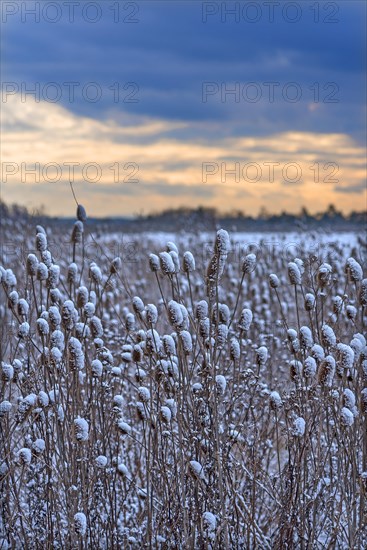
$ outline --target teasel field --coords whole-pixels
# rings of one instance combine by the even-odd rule
[[[366,244],[363,235],[315,232],[292,235],[232,235],[220,227],[214,233],[143,233],[129,236],[127,248],[120,248],[127,235],[90,230],[84,208],[78,204],[76,219],[68,228],[33,224],[19,216],[4,219],[1,267],[1,305],[0,486],[0,549],[202,549],[361,549],[367,547],[367,355],[365,331],[367,316]],[[267,245],[270,239],[278,244],[278,252]]]

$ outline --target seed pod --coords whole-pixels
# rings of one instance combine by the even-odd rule
[[[193,348],[191,335],[188,331],[184,330],[182,331],[181,331],[179,335],[183,350],[186,355],[189,355],[192,351]]]
[[[223,375],[216,375],[215,379],[216,383],[216,391],[218,396],[222,396],[225,392],[227,384],[226,379]]]
[[[90,278],[94,283],[98,285],[102,283],[102,273],[100,269],[96,263],[93,261],[90,265],[89,270],[89,276]]]
[[[68,283],[73,284],[76,282],[78,273],[78,266],[76,265],[77,264],[73,262],[69,265],[68,270],[67,279]]]
[[[45,233],[37,233],[36,238],[36,249],[40,252],[47,250],[47,238]]]
[[[88,301],[88,294],[89,296],[88,290],[85,286],[81,286],[77,289],[76,294],[76,299],[77,307],[79,308],[83,308],[86,304]]]
[[[270,394],[269,399],[270,397],[270,405],[273,410],[277,410],[281,408],[283,406],[283,402],[278,392],[274,391],[273,390]]]
[[[256,351],[256,358],[258,366],[261,367],[265,366],[268,356],[268,351],[267,347],[263,346],[260,346]]]
[[[37,266],[37,280],[41,281],[46,280],[47,280],[48,276],[48,269],[46,265],[44,263],[40,262]]]
[[[27,275],[32,276],[32,277],[36,275],[37,271],[38,261],[37,257],[33,254],[29,254],[27,258]]]
[[[145,307],[143,302],[139,297],[135,296],[132,301],[132,305],[135,312],[135,313],[140,314],[144,311]]]
[[[300,361],[296,360],[291,360],[290,363],[290,372],[291,378],[293,381],[297,381],[301,375],[302,371],[302,364]]]
[[[160,262],[160,266],[163,273],[167,275],[175,273],[175,265],[172,257],[169,252],[162,252],[159,254]]]
[[[245,331],[249,331],[252,322],[253,316],[252,312],[250,309],[244,308],[241,313],[240,320],[238,325],[240,329]]]
[[[317,277],[317,282],[321,289],[322,289],[330,283],[331,279],[332,267],[327,263],[323,263],[319,268],[317,274],[316,279]]]
[[[304,377],[309,378],[311,378],[315,376],[317,369],[317,365],[315,359],[310,356],[305,359],[303,369],[303,373]]]
[[[158,317],[158,312],[156,306],[153,304],[148,304],[145,309],[146,311],[146,319],[148,323],[154,325],[157,323]]]
[[[254,271],[256,267],[257,260],[255,254],[251,253],[244,258],[242,265],[242,270],[243,274],[248,275]]]
[[[122,262],[120,258],[119,257],[115,257],[112,261],[110,267],[110,274],[117,274],[120,270],[122,266]]]
[[[307,293],[305,296],[305,300],[304,302],[306,311],[311,311],[314,309],[316,301],[315,296],[311,293]]]
[[[238,340],[234,337],[232,337],[230,343],[230,357],[232,361],[236,361],[239,360],[240,356],[240,346]]]
[[[356,282],[361,281],[363,277],[363,273],[362,269],[360,265],[354,258],[351,257],[347,260],[345,268],[345,272],[347,275],[349,280],[355,283]]]
[[[183,256],[183,270],[185,273],[189,273],[195,271],[195,261],[194,257],[190,251],[186,251]]]
[[[182,310],[179,303],[173,300],[171,300],[168,304],[168,310],[169,320],[173,327],[178,328],[183,324],[183,315]]]
[[[302,326],[300,329],[300,339],[299,337],[301,348],[305,350],[306,350],[312,347],[313,345],[313,339],[311,331],[308,326]]]
[[[341,419],[341,423],[345,428],[351,427],[354,423],[354,416],[352,412],[349,408],[345,407],[344,406],[341,410],[340,419]]]
[[[327,348],[331,349],[335,347],[336,343],[336,338],[335,334],[333,330],[329,325],[325,324],[321,327],[321,342],[324,347]]]
[[[366,278],[361,281],[361,283],[359,295],[359,302],[363,307],[367,307],[367,278]]]
[[[279,287],[280,283],[279,279],[278,279],[277,275],[273,274],[270,274],[269,279],[269,284],[271,288],[275,288],[274,289]]]
[[[288,274],[289,280],[291,285],[294,285],[301,284],[301,274],[298,265],[294,262],[289,262],[288,265]]]
[[[204,300],[200,300],[196,305],[195,312],[196,318],[197,320],[201,320],[205,319],[208,315],[208,305],[206,301]]]
[[[87,218],[87,216],[85,208],[80,204],[77,205],[77,210],[76,215],[78,220],[82,222],[85,222]]]
[[[318,383],[322,386],[332,387],[332,385],[335,372],[335,361],[332,356],[328,355],[321,363],[319,368],[318,375]]]
[[[85,419],[78,416],[74,421],[75,436],[77,440],[77,441],[84,442],[82,441],[87,441],[89,437],[89,427],[88,423]]]
[[[305,433],[306,424],[304,418],[300,417],[298,417],[294,420],[293,429],[293,435],[296,437],[302,437]]]
[[[174,339],[169,335],[164,335],[162,339],[164,351],[166,355],[171,356],[176,354],[176,345]]]
[[[152,272],[158,272],[159,270],[160,265],[159,258],[158,256],[154,254],[150,254],[149,257],[149,265]]]
[[[93,338],[100,338],[102,337],[104,332],[103,329],[101,321],[98,316],[93,316],[90,320],[90,327],[91,333]]]
[[[79,512],[74,515],[74,522],[75,530],[78,535],[83,536],[86,534],[87,524],[87,522],[85,514],[81,512]]]

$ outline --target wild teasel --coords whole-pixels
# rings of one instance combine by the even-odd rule
[[[298,266],[295,262],[289,262],[288,265],[288,274],[289,280],[291,285],[300,285],[302,281],[301,277],[301,273]]]
[[[322,386],[330,387],[332,386],[335,373],[335,369],[336,365],[335,360],[331,355],[327,355],[321,363],[319,367],[318,374],[318,383]]]
[[[361,281],[363,277],[363,271],[359,263],[352,257],[351,257],[347,259],[345,267],[345,273],[347,274],[348,278],[350,281],[355,283]]]

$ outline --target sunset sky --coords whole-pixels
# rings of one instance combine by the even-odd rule
[[[72,177],[77,195],[91,216],[121,215],[128,216],[182,206],[214,206],[223,211],[235,209],[254,215],[263,207],[272,212],[297,211],[304,205],[313,213],[332,203],[345,213],[366,208],[365,101],[366,88],[365,35],[366,2],[362,1],[316,2],[221,2],[140,0],[135,2],[102,0],[98,2],[2,1],[2,201],[23,204],[32,209],[43,204],[50,215],[73,215],[74,206],[68,183]]]

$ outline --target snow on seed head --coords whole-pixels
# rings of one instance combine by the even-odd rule
[[[3,274],[3,281],[8,291],[9,291],[14,288],[17,284],[17,280],[15,275],[12,270],[13,269],[6,269],[5,274],[4,276]]]
[[[311,354],[314,359],[318,362],[322,361],[324,359],[325,355],[325,354],[324,350],[322,346],[318,344],[314,344],[311,349]]]
[[[68,344],[68,348],[70,356],[70,368],[82,369],[84,366],[84,355],[81,342],[75,337],[70,337]]]
[[[123,477],[128,477],[129,475],[129,471],[128,469],[124,463],[119,463],[117,467],[117,470],[119,474]]]
[[[206,533],[208,539],[213,540],[214,540],[215,536],[216,524],[216,516],[210,512],[208,511],[207,511],[203,513],[202,517],[203,529]]]
[[[352,257],[349,257],[346,263],[345,269],[345,273],[347,274],[350,281],[355,282],[361,281],[363,277],[363,272],[361,267],[359,263]]]
[[[112,261],[110,265],[110,274],[117,274],[120,270],[122,266],[122,262],[120,258],[121,257],[115,257]]]
[[[38,395],[38,402],[41,407],[47,407],[49,404],[50,399],[47,393],[43,391],[40,391]]]
[[[181,326],[183,323],[183,313],[179,303],[173,300],[171,300],[168,304],[168,312],[169,320],[173,327],[177,328]]]
[[[217,330],[215,341],[218,349],[220,349],[224,348],[227,344],[228,336],[228,328],[226,324],[222,323],[218,325]]]
[[[149,389],[143,386],[142,386],[138,388],[138,395],[140,399],[143,403],[148,403],[150,400],[150,394]]]
[[[165,354],[169,356],[172,356],[176,354],[176,345],[174,339],[169,335],[164,335],[162,339],[163,346]]]
[[[159,258],[156,254],[150,254],[149,257],[149,262],[150,270],[153,272],[158,272],[160,267],[160,263]]]
[[[128,435],[130,434],[132,430],[130,425],[121,419],[118,423],[117,426],[119,430],[122,435]],[[141,405],[143,405],[142,402]],[[144,406],[143,407],[144,409]]]
[[[48,269],[46,265],[44,263],[40,262],[37,266],[37,280],[42,281],[47,280],[48,276]]]
[[[216,383],[216,387],[217,395],[222,396],[225,392],[227,384],[226,379],[223,375],[216,375],[215,379]]]
[[[125,321],[125,325],[127,332],[131,332],[135,330],[135,317],[132,313],[128,313],[126,316]]]
[[[45,250],[40,253],[42,262],[46,265],[48,269],[51,267],[52,263],[52,257],[51,253],[47,250]]]
[[[12,380],[14,375],[14,369],[12,365],[4,362],[2,362],[1,365],[1,369],[2,379],[6,382],[8,382]]]
[[[268,356],[268,351],[267,347],[263,346],[260,346],[256,351],[256,357],[257,363],[259,366],[260,367],[265,366]]]
[[[347,305],[346,310],[346,314],[347,318],[353,321],[356,319],[357,313],[357,309],[352,305]]]
[[[49,326],[47,322],[44,318],[39,318],[36,323],[37,325],[37,329],[40,336],[47,336],[49,333]]]
[[[50,343],[52,347],[56,347],[62,351],[64,350],[64,336],[63,332],[57,329],[52,332],[50,340]]]
[[[28,322],[24,322],[20,324],[18,330],[18,335],[20,339],[24,339],[24,338],[28,337],[30,330],[30,326]]]
[[[0,418],[5,416],[11,411],[12,405],[9,401],[5,400],[0,403]]]
[[[85,514],[81,512],[79,512],[74,515],[74,524],[76,533],[81,536],[84,536],[86,532],[87,526],[87,520]]]
[[[93,316],[90,320],[90,327],[91,333],[93,338],[100,338],[102,337],[104,333],[101,321],[98,316]]]
[[[172,249],[169,253],[173,261],[176,273],[179,273],[180,269],[180,263],[178,253],[173,250]]]
[[[241,313],[240,320],[238,325],[241,330],[248,331],[250,328],[252,322],[253,316],[252,312],[250,309],[244,308]]]
[[[366,278],[361,281],[359,296],[359,302],[361,306],[366,307],[367,307],[367,278]]]
[[[354,412],[355,407],[356,403],[356,399],[355,395],[352,390],[348,389],[350,388],[345,388],[343,391],[343,400],[344,406],[348,408],[353,412]]]
[[[172,413],[170,408],[167,406],[162,406],[160,409],[160,413],[162,421],[168,424],[171,422]]]
[[[10,292],[8,296],[8,305],[10,309],[15,309],[17,305],[19,300],[19,296],[17,291],[13,290],[15,291]]]
[[[336,295],[338,296],[333,297],[332,301],[333,305],[333,311],[335,314],[339,314],[341,312],[343,305],[343,300],[340,296]]]
[[[146,333],[146,343],[147,351],[151,353],[158,352],[160,351],[161,347],[161,343],[159,335],[157,331],[153,329],[149,329]]]
[[[276,391],[272,391],[269,396],[270,401],[270,405],[273,410],[277,410],[281,408],[283,406],[283,402],[278,392]]]
[[[76,299],[77,307],[82,308],[85,306],[88,301],[88,297],[89,295],[88,290],[85,286],[81,286],[77,289],[76,294]]]
[[[144,304],[140,297],[136,296],[135,296],[132,301],[132,305],[135,312],[135,313],[140,314],[142,314],[145,308]]]
[[[166,244],[166,251],[169,252],[173,251],[177,254],[179,253],[178,249],[175,243],[171,241],[168,241]]]
[[[248,275],[254,271],[256,267],[257,260],[255,254],[251,253],[247,255],[246,255],[243,261],[242,266],[242,270],[243,274]]]
[[[230,321],[230,311],[228,306],[226,305],[228,304],[219,304],[218,310],[219,312],[219,322],[228,325]]]
[[[301,375],[302,371],[302,364],[300,361],[296,360],[291,360],[290,363],[290,371],[291,379],[296,382]]]
[[[322,345],[326,348],[330,348],[331,349],[335,347],[336,343],[336,338],[335,334],[333,330],[329,325],[325,324],[321,326],[321,341]]]
[[[274,289],[279,287],[280,283],[279,279],[278,279],[277,275],[273,274],[270,274],[269,277],[269,284],[271,288],[275,288]]]
[[[345,427],[347,428],[352,426],[354,422],[354,416],[351,410],[347,407],[343,407],[341,410],[340,416],[341,424]]]
[[[319,367],[318,376],[318,381],[321,386],[331,387],[332,385],[335,372],[335,359],[331,355],[327,355],[321,363]]]
[[[240,356],[240,346],[238,340],[234,337],[232,337],[230,341],[230,357],[232,361],[236,361],[239,360]]]
[[[361,392],[361,410],[363,414],[367,416],[367,388],[363,388]]]
[[[306,424],[304,418],[300,417],[298,417],[294,420],[293,427],[293,435],[296,437],[302,437],[305,433]]]
[[[342,343],[337,343],[337,366],[340,366],[341,370],[349,369],[353,369],[354,357],[354,351],[351,347],[347,345]]]
[[[82,243],[83,239],[84,229],[83,222],[79,220],[77,220],[74,224],[71,237],[71,242],[75,244],[79,244]]]
[[[85,419],[78,416],[78,417],[74,419],[74,423],[75,435],[76,439],[81,442],[86,441],[88,440],[89,436],[89,427],[88,423]]]
[[[162,272],[167,275],[175,273],[175,265],[172,257],[169,252],[161,252],[160,254],[159,252],[160,265]]]
[[[200,462],[193,460],[192,459],[189,463],[189,470],[192,476],[197,479],[205,479],[204,470]]]
[[[318,284],[321,288],[323,288],[329,284],[331,279],[332,267],[327,263],[323,263],[319,268],[316,276]]]
[[[314,309],[316,301],[315,296],[311,293],[307,293],[304,300],[305,308],[306,311],[311,311]]]
[[[182,345],[183,350],[186,355],[189,355],[192,351],[193,347],[191,333],[186,330],[184,330],[179,333],[179,337]]]
[[[40,439],[36,439],[32,444],[32,449],[35,454],[40,454],[44,452],[46,447],[44,439],[38,438]]]
[[[195,271],[196,266],[195,265],[195,260],[193,255],[190,251],[186,251],[183,256],[183,270],[185,273],[189,273]]]
[[[17,456],[17,460],[20,465],[27,466],[31,463],[32,456],[31,451],[29,448],[22,448],[18,451]]]
[[[32,277],[36,275],[37,271],[38,261],[37,257],[33,254],[29,254],[27,257],[26,268],[27,266],[27,275],[32,276]]]
[[[315,359],[310,356],[305,359],[303,369],[303,375],[307,378],[311,378],[315,376],[317,369],[317,365]]]
[[[96,457],[95,461],[97,468],[102,469],[103,469],[106,467],[107,463],[107,457],[103,455],[100,455]]]
[[[214,249],[215,249],[215,253],[219,255],[220,256],[227,256],[230,251],[230,241],[229,236],[227,231],[223,229],[221,229],[217,231]]]
[[[56,288],[59,283],[60,272],[60,268],[57,264],[52,264],[49,266],[49,270],[47,284],[48,288],[52,289]]]
[[[148,304],[145,309],[146,311],[146,319],[148,323],[154,325],[157,323],[158,317],[158,312],[157,307],[153,304]]]
[[[298,266],[295,262],[289,262],[288,265],[288,274],[289,280],[291,285],[294,285],[301,284],[301,273]]]
[[[92,281],[96,284],[98,285],[102,283],[102,273],[98,265],[94,262],[93,261],[90,265],[89,270],[89,276]]]
[[[313,339],[312,334],[310,328],[306,326],[302,326],[300,329],[299,340],[300,340],[300,344],[302,349],[306,350],[312,347],[313,345]]]
[[[47,238],[45,233],[37,233],[36,238],[36,249],[40,252],[41,252],[47,249]]]
[[[205,300],[201,300],[196,304],[195,311],[196,318],[197,320],[201,320],[207,317],[208,313],[208,305],[206,301]]]
[[[92,375],[94,378],[98,378],[102,376],[103,370],[103,366],[100,360],[96,359],[94,359],[91,363],[91,369]]]

